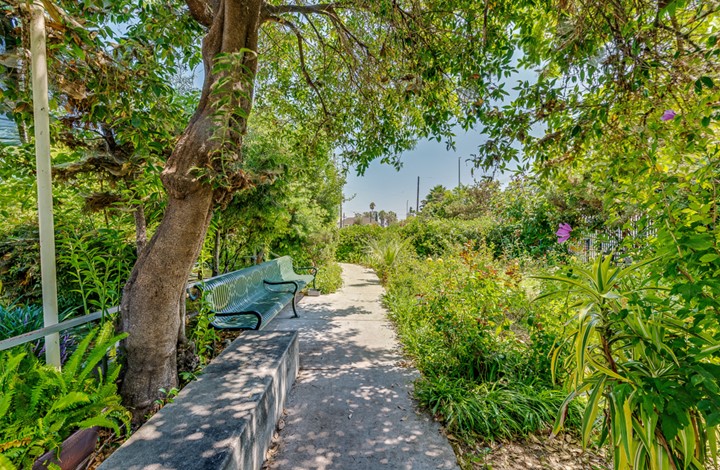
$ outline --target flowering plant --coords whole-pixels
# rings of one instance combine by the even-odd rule
[[[570,237],[570,233],[572,232],[572,228],[569,224],[565,223],[560,223],[558,231],[557,230],[556,234],[558,237],[558,243],[563,243],[569,239]]]

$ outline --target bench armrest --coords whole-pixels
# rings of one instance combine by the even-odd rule
[[[293,285],[294,288],[292,293],[297,294],[299,287],[298,283],[294,281],[272,281],[264,280],[263,282],[267,285]]]
[[[317,276],[316,275],[318,271],[318,268],[314,266],[310,266],[306,267],[297,267],[293,268],[297,271],[298,270],[311,270],[313,276]]]
[[[197,285],[194,285],[187,288],[186,291],[190,300],[195,301],[199,299],[202,295],[202,291],[201,287]]]

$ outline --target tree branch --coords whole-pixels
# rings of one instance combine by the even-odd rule
[[[78,21],[73,18],[66,12],[54,2],[47,0],[41,0],[47,12],[53,20],[59,23],[64,23],[71,26],[76,29],[85,30],[85,29]]]
[[[325,50],[326,46],[325,40],[324,39],[317,28],[313,22],[311,17],[308,15],[303,15],[314,32],[318,40],[322,47],[323,51]]]
[[[288,28],[296,35],[298,43],[299,58],[302,72],[305,79],[308,84],[314,91],[320,101],[325,116],[330,116],[323,98],[316,85],[309,74],[306,66],[304,54],[304,39],[298,27],[293,23],[285,19],[273,16],[269,16],[268,20],[276,22]]]
[[[186,3],[193,18],[201,24],[209,28],[212,25],[213,19],[218,8],[220,1],[218,0],[186,0]]]
[[[333,3],[329,3],[327,4],[303,5],[271,5],[265,4],[263,8],[264,9],[263,16],[266,19],[271,20],[279,15],[287,13],[316,14],[330,14],[337,4]]]
[[[294,13],[301,14],[306,16],[316,14],[327,16],[332,24],[336,28],[343,38],[353,41],[364,50],[366,55],[371,56],[369,47],[364,43],[354,34],[347,27],[337,14],[336,9],[344,6],[338,3],[333,3],[309,5],[281,5],[275,6],[264,3],[263,10],[262,21],[275,21],[281,15],[287,13]]]

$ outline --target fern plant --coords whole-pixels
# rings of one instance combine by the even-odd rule
[[[115,344],[127,335],[114,335],[113,327],[109,322],[101,327],[91,331],[80,343],[61,371],[43,364],[27,350],[20,352],[7,351],[0,355],[0,467],[29,468],[37,457],[50,450],[59,451],[62,442],[75,430],[97,426],[111,429],[117,434],[121,434],[121,425],[129,432],[130,414],[121,404],[116,385],[121,366],[112,358],[115,354]],[[105,371],[102,370],[101,363],[107,354],[111,356]]]

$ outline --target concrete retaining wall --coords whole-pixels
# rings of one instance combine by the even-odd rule
[[[296,331],[248,331],[242,335],[205,369],[200,378],[183,389],[177,398],[158,412],[100,466],[101,470],[172,470],[231,469],[258,470],[263,463],[276,425],[281,415],[287,395],[297,375],[299,363],[298,337]]]

